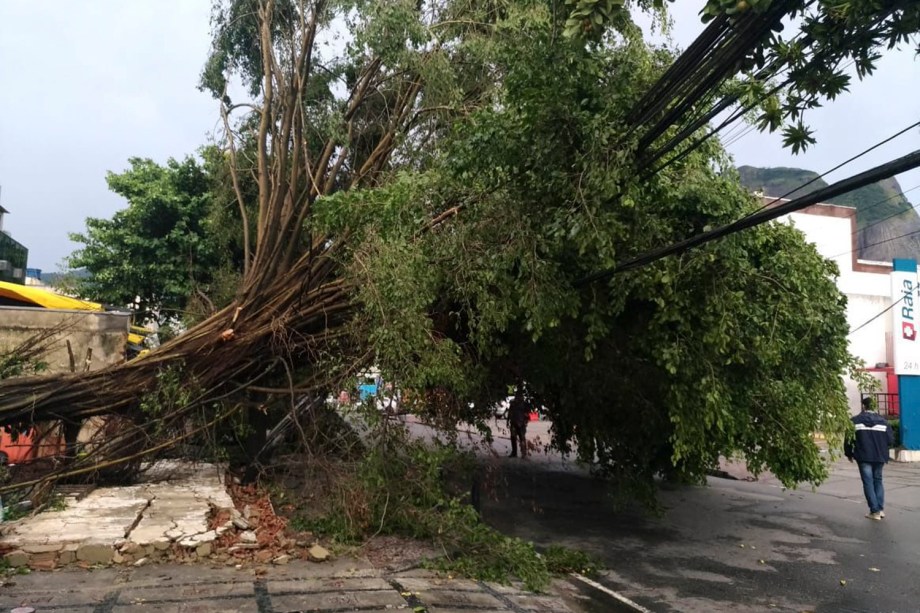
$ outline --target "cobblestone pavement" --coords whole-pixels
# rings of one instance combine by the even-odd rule
[[[350,567],[348,559],[329,564],[293,563],[289,566],[266,569],[264,574],[249,569],[211,568],[200,565],[158,565],[134,569],[108,568],[90,571],[73,569],[10,577],[0,589],[0,613],[19,607],[29,607],[40,613],[280,613],[301,612],[334,613],[406,610],[415,613],[494,613],[512,611],[518,613],[572,613],[580,609],[571,609],[562,595],[533,594],[518,587],[442,577],[428,571],[414,570],[389,574],[374,569]]]

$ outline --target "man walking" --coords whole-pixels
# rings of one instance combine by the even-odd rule
[[[888,448],[893,445],[893,432],[886,420],[872,410],[872,399],[867,397],[862,399],[862,411],[851,418],[855,428],[855,436],[845,442],[844,452],[850,462],[857,462],[869,510],[867,518],[873,520],[880,520],[885,517],[884,506],[883,468],[889,459]]]
[[[526,434],[526,430],[529,420],[529,408],[522,387],[518,386],[510,403],[508,414],[508,424],[510,432],[511,442],[511,450],[510,457],[517,457],[518,445],[520,445],[521,458],[527,457]]]

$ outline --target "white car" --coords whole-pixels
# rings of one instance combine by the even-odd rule
[[[399,401],[397,397],[391,396],[377,396],[376,401],[376,406],[379,411],[386,414],[397,414],[399,411]]]

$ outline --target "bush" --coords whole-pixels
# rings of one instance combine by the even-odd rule
[[[888,421],[888,425],[892,428],[894,436],[894,446],[900,448],[901,444],[900,419],[892,419]]]
[[[315,499],[325,501],[324,509],[306,506],[291,523],[294,528],[308,530],[346,544],[355,544],[377,535],[397,535],[432,541],[444,556],[426,563],[430,568],[475,579],[505,583],[513,577],[522,580],[528,589],[539,590],[545,587],[554,573],[591,572],[595,566],[584,554],[553,546],[543,555],[539,554],[532,543],[504,535],[484,523],[468,501],[469,485],[472,481],[473,457],[449,445],[409,440],[401,428],[390,428],[365,449],[363,457],[356,462],[343,462],[325,473],[326,477],[335,474]]]

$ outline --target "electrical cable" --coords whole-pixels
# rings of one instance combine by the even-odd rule
[[[891,219],[905,214],[912,210],[916,212],[920,207],[920,203],[915,205],[913,204],[907,209],[898,211],[864,226],[861,228],[857,227],[855,231],[851,232],[851,237]],[[920,188],[920,184],[912,188],[873,204],[861,210],[856,207],[858,215],[886,202]]]
[[[920,235],[920,230],[916,230],[902,234],[862,246],[862,249],[872,247],[917,235]],[[834,259],[848,255],[853,254],[855,250],[849,250],[830,257],[829,259]]]
[[[780,200],[782,200],[833,172],[860,158],[874,150],[884,145],[914,128],[920,126],[920,121],[917,121],[885,139],[866,149],[836,166],[813,178],[801,185],[781,196],[775,198],[774,200],[763,205],[758,211],[763,210],[771,206]]]
[[[912,210],[917,211],[920,207],[920,202],[916,205],[911,204],[910,208],[905,210],[899,211],[871,223],[850,233],[851,238],[868,229],[876,226],[888,220],[906,213]],[[857,207],[850,207],[857,209],[857,216],[895,198],[900,197],[915,190],[920,189],[920,184],[909,189],[874,203],[861,209]],[[822,203],[834,206],[850,206],[848,205],[841,205],[833,203]],[[854,252],[850,251],[838,255],[837,257]],[[863,248],[876,245],[873,243],[864,246]]]
[[[758,212],[717,228],[694,235],[686,239],[641,254],[607,269],[590,274],[576,281],[574,286],[579,287],[601,280],[607,279],[618,273],[624,272],[642,267],[668,256],[688,251],[698,246],[761,224],[812,205],[915,168],[920,167],[920,149],[911,153],[801,197]]]
[[[744,57],[766,37],[785,15],[796,8],[796,0],[775,1],[763,12],[752,12],[729,19],[724,15],[718,16],[677,59],[635,105],[636,112],[627,118],[627,137],[641,127],[647,128],[639,139],[639,151],[643,150],[689,113],[697,103],[704,99],[730,76],[736,73]]]
[[[906,298],[907,294],[903,294],[901,297],[886,308],[881,311],[849,332],[848,336],[862,329],[889,311]],[[920,288],[918,288],[917,293],[920,297]]]

